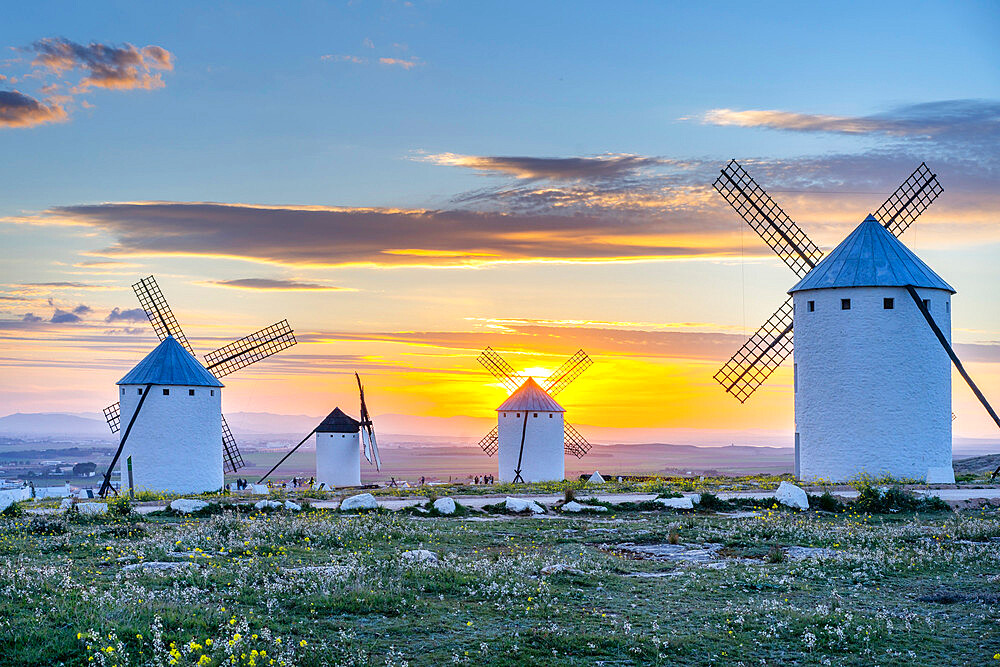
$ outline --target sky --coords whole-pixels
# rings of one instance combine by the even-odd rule
[[[338,405],[356,413],[353,372],[364,376],[372,413],[398,415],[393,423],[432,434],[471,437],[487,425],[507,393],[475,360],[490,345],[515,368],[543,378],[581,347],[596,363],[558,397],[573,424],[603,440],[791,444],[793,424],[790,360],[744,405],[725,393],[711,376],[781,303],[796,278],[710,186],[721,168],[735,157],[823,250],[832,248],[924,161],[946,190],[901,239],[956,289],[952,322],[955,347],[986,394],[1000,401],[1000,11],[994,2],[860,3],[483,3],[358,1],[335,3],[21,3],[5,12],[0,51],[0,412],[98,412],[116,399],[114,383],[157,342],[129,286],[153,274],[195,349],[202,354],[284,318],[295,329],[298,345],[225,379],[224,410],[321,415]],[[956,437],[996,438],[996,428],[957,376],[953,391]]]

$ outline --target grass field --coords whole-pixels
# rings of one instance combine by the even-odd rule
[[[1000,664],[1000,521],[994,511],[863,514],[850,510],[797,512],[764,502],[754,516],[613,508],[601,514],[522,517],[471,512],[457,518],[432,518],[409,511],[344,514],[323,510],[262,512],[234,509],[199,518],[110,514],[102,517],[24,515],[0,517],[0,663],[16,665],[434,665],[461,663],[482,665],[799,664],[805,665]],[[692,557],[688,562],[640,558],[651,544]],[[402,554],[421,548],[435,553],[437,561],[421,561]],[[800,560],[793,559],[795,546],[827,549]],[[152,570],[129,566],[150,562],[175,564]]]

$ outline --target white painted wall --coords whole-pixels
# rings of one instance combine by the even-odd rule
[[[351,486],[361,486],[361,462],[359,433],[318,433],[316,435],[316,482],[336,487]]]
[[[795,309],[794,328],[795,416],[798,447],[796,455],[798,477],[806,480],[823,479],[843,481],[862,473],[924,479],[929,468],[952,468],[951,361],[907,291],[902,288],[839,288],[797,292],[792,295]],[[930,300],[930,313],[950,342],[950,293],[942,290],[918,289],[921,298]],[[894,298],[894,310],[883,309],[884,297]],[[851,310],[842,310],[841,302],[845,298],[851,299]],[[815,312],[808,312],[807,301],[815,301]]]
[[[560,412],[529,412],[525,434],[524,454],[522,459],[521,474],[524,482],[549,481],[562,481],[565,477],[564,438],[564,415]],[[525,413],[509,412],[498,412],[499,449],[498,454],[498,480],[506,482],[513,481],[520,451]]]
[[[127,457],[132,456],[133,480],[135,490],[167,491],[177,493],[196,493],[219,490],[223,484],[223,468],[221,410],[221,387],[154,386],[137,417],[120,458],[122,488],[128,489]],[[120,438],[122,437],[141,397],[138,392],[146,385],[121,385],[119,389],[121,416]],[[169,389],[169,395],[163,395],[163,389]],[[189,390],[194,390],[195,396],[189,396]]]

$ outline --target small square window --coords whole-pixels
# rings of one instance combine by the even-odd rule
[[[142,388],[137,388],[137,394],[142,395]]]
[[[552,413],[548,413],[550,414],[548,415],[550,419],[554,417],[553,416]]]
[[[931,303],[929,299],[924,299],[923,301],[923,305],[925,310],[929,311]]]
[[[124,396],[125,392],[125,388],[123,386],[121,389],[121,392]]]
[[[950,302],[946,302],[946,312],[950,312]]]
[[[842,310],[850,310],[851,308],[851,299],[841,299],[841,306]]]
[[[516,416],[518,418],[520,417],[519,413],[516,413],[515,417]]]
[[[887,298],[889,297],[883,299],[883,308],[887,310],[894,309],[894,298]]]
[[[214,389],[212,390],[210,390],[210,395],[213,396],[214,396]]]
[[[811,300],[810,299],[807,303],[807,308],[808,312],[814,312],[815,310],[815,301]]]
[[[169,395],[170,391],[169,389],[165,388],[162,391],[163,395]]]
[[[538,413],[533,413],[533,418],[537,418],[538,417]]]
[[[189,389],[188,391],[188,395],[190,396],[194,396],[195,394],[195,390],[193,389]]]

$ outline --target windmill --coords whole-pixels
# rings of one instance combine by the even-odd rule
[[[793,323],[796,333],[793,392],[795,396],[795,473],[798,478],[844,480],[862,474],[924,479],[928,482],[953,482],[950,360],[1000,427],[1000,420],[968,375],[951,346],[951,298],[955,290],[898,240],[899,236],[944,189],[923,162],[875,214],[871,214],[830,253],[825,256],[734,160],[730,162],[715,183],[715,187],[801,279],[788,291],[790,297],[714,377],[743,403],[791,352]]]
[[[285,319],[242,338],[205,355],[204,367],[216,378],[224,377],[296,344],[294,333]],[[171,337],[183,347],[193,357],[197,357],[166,301],[153,276],[147,276],[131,286],[160,341]],[[240,451],[224,416],[221,417],[223,461],[225,472],[234,472],[245,466]],[[104,415],[113,434],[120,430],[121,416],[120,402],[104,409]],[[102,488],[102,496],[110,489],[110,475],[123,449],[121,444],[107,473]]]
[[[776,254],[801,278],[814,268],[823,256],[822,252],[736,160],[731,160],[714,183],[714,187]],[[792,300],[789,296],[783,303],[713,377],[724,389],[743,404],[788,356],[793,350],[793,317]],[[894,236],[899,237],[912,223],[943,191],[934,174],[922,163],[881,206],[873,216]]]
[[[503,481],[524,481],[526,464],[534,469],[534,474],[526,476],[529,481],[564,478],[563,452],[582,458],[591,448],[591,444],[569,423],[562,418],[563,409],[551,398],[563,390],[594,363],[581,348],[539,386],[532,378],[516,374],[512,366],[488,346],[476,359],[512,393],[498,409],[498,424],[478,444],[488,456],[498,455],[498,477]],[[534,415],[530,420],[533,439],[531,458],[527,463],[524,458],[529,432],[529,414]],[[511,418],[522,421],[520,426],[504,421]],[[535,422],[539,414],[548,415],[542,422]],[[558,423],[559,428],[548,425]]]
[[[337,407],[269,470],[258,482],[263,483],[272,473],[314,434],[316,435],[316,482],[330,487],[361,486],[360,461],[362,451],[366,460],[380,471],[381,463],[373,422],[367,407],[364,390],[359,374],[355,371],[360,403],[360,421],[353,419]]]

